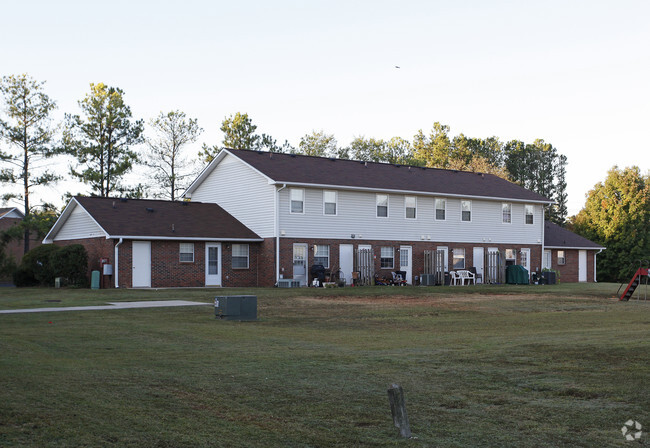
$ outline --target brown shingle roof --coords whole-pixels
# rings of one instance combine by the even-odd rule
[[[249,229],[219,206],[215,204],[196,202],[184,202],[157,200],[129,199],[89,197],[75,197],[75,199],[95,220],[110,236],[128,236],[166,238],[198,238],[231,240],[235,239],[249,239],[262,240],[259,236]]]
[[[277,183],[324,185],[344,187],[405,191],[449,195],[496,198],[540,202],[550,202],[547,198],[493,175],[440,169],[403,166],[384,163],[367,162],[298,155],[241,150],[229,150],[230,153],[247,163]]]
[[[549,221],[545,221],[544,244],[548,247],[584,248],[585,249],[604,249],[604,247],[566,229],[556,224]]]

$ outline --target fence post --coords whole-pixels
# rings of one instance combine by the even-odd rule
[[[394,424],[399,430],[400,437],[410,438],[412,434],[410,428],[405,403],[405,396],[402,387],[396,384],[392,384],[388,390],[389,401]]]

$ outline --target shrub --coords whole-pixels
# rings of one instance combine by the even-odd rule
[[[88,268],[88,256],[85,246],[78,244],[61,247],[57,252],[50,254],[50,264],[54,267],[55,277],[63,277],[67,279],[68,284],[75,286],[82,287],[88,286],[87,270]]]
[[[55,270],[53,265],[50,261],[53,255],[61,250],[61,248],[52,244],[46,244],[37,247],[31,250],[24,255],[19,270],[26,270],[26,278],[33,277],[37,284],[48,286],[54,286]]]
[[[15,286],[20,287],[24,287],[35,286],[39,283],[34,277],[33,271],[20,266],[14,271],[13,276],[13,282]]]

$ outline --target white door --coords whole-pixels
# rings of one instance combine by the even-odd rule
[[[478,274],[482,283],[484,276],[484,247],[473,247],[473,266],[476,268],[477,278],[478,281]]]
[[[585,250],[580,250],[579,253],[579,260],[578,273],[579,279],[578,277],[579,282],[586,282],[587,280],[587,251]]]
[[[301,286],[307,286],[307,255],[308,251],[307,244],[303,243],[293,244],[293,280],[299,280]]]
[[[552,251],[550,250],[544,250],[543,263],[543,269],[551,269],[552,265]]]
[[[408,284],[412,284],[412,246],[400,246],[400,271],[405,271],[406,275],[404,279]]]
[[[354,264],[354,253],[352,244],[341,244],[339,247],[339,264],[342,276],[346,280],[346,285],[352,285],[352,273],[354,269],[353,262]]]
[[[206,278],[205,282],[206,286],[221,286],[221,243],[206,243],[205,266]]]
[[[151,241],[133,241],[132,246],[132,287],[151,287]]]
[[[449,271],[448,266],[449,259],[448,256],[448,247],[444,246],[439,246],[438,245],[437,250],[441,250],[444,251],[444,258],[443,262],[444,268],[444,272],[448,272]]]
[[[529,248],[522,248],[520,252],[520,262],[523,267],[528,271],[529,279],[531,274],[530,269],[530,257],[531,249]]]

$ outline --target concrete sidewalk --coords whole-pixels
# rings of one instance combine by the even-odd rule
[[[34,313],[45,312],[81,311],[104,310],[115,310],[122,309],[145,308],[168,307],[191,306],[204,306],[208,305],[213,306],[212,303],[197,302],[180,300],[168,300],[164,301],[149,301],[127,302],[109,302],[109,305],[99,306],[85,306],[63,307],[36,308],[26,309],[22,309],[0,310],[0,314]]]

